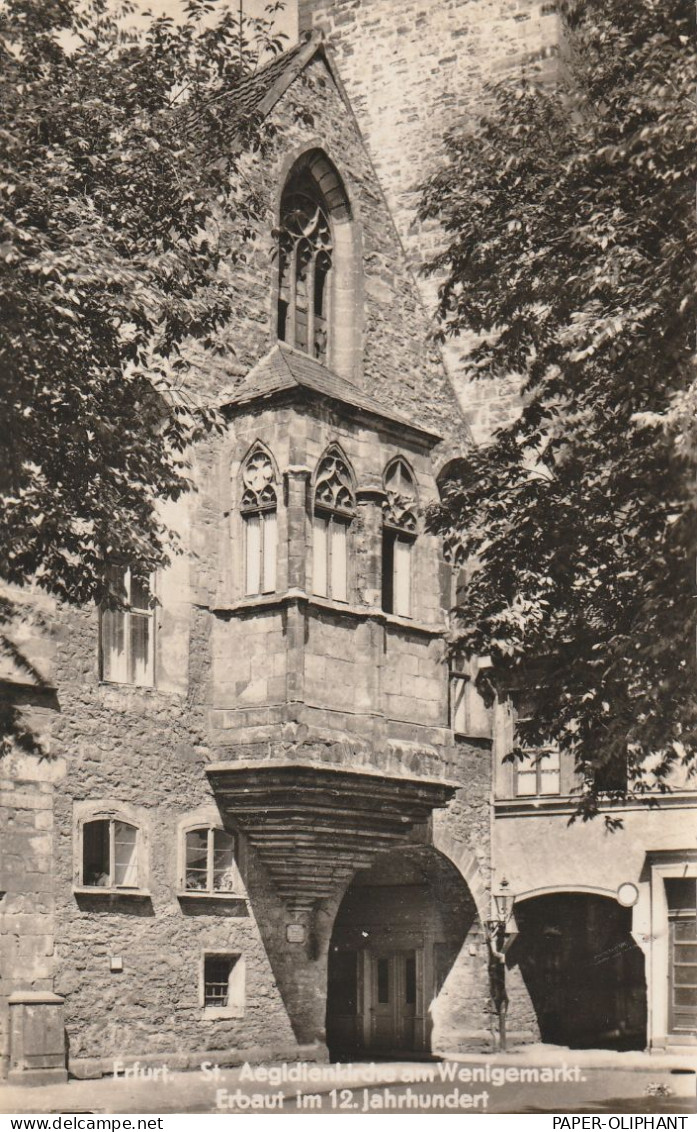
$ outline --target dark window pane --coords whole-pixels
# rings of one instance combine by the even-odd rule
[[[321,253],[317,258],[315,269],[315,279],[314,310],[316,317],[324,317],[326,313],[327,287],[328,276],[330,267],[330,261],[326,253]]]
[[[283,299],[279,299],[278,304],[278,338],[282,341],[286,341],[287,337],[288,307],[288,302]]]
[[[392,613],[394,609],[394,552],[395,536],[392,532],[384,530],[382,541],[382,607],[385,612]]]
[[[692,941],[697,940],[697,919],[689,919],[679,920],[675,921],[674,926],[675,939],[678,941]]]
[[[389,1003],[389,959],[380,957],[377,961],[377,979],[378,1003],[385,1004]]]
[[[204,1006],[228,1006],[229,986],[229,979],[233,965],[233,961],[229,959],[213,957],[206,957],[204,969]]]
[[[108,820],[96,820],[84,824],[83,831],[83,883],[87,886],[108,887],[110,883],[109,868],[109,828],[110,824]]]
[[[665,887],[668,906],[671,911],[682,911],[695,909],[697,905],[697,878],[664,878]]]
[[[147,583],[131,577],[131,583],[130,604],[132,609],[146,610],[150,610],[150,591]]]
[[[416,964],[415,957],[411,956],[406,958],[405,967],[405,1002],[408,1004],[415,1004],[416,1000]]]

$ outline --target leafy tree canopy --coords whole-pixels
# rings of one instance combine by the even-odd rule
[[[502,429],[448,480],[435,525],[459,539],[474,566],[456,618],[456,645],[469,653],[491,655],[494,679],[505,686],[524,682],[541,688],[527,740],[552,738],[574,755],[586,782],[579,809],[586,817],[597,810],[598,787],[613,781],[619,798],[625,761],[635,790],[650,762],[662,782],[675,761],[693,764],[697,739],[695,572],[697,396],[692,359],[695,316],[695,235],[693,204],[697,150],[694,13],[688,0],[566,0],[561,79],[553,89],[512,81],[492,87],[486,115],[470,128],[449,133],[445,161],[423,189],[422,216],[441,221],[445,248],[428,267],[441,277],[438,314],[443,338],[473,331],[477,338],[470,357],[472,376],[519,375],[523,405],[520,418]]]
[[[239,153],[259,143],[259,123],[236,116],[235,92],[262,52],[279,50],[268,22],[281,4],[270,4],[266,19],[250,21],[241,29],[232,5],[186,0],[179,23],[167,17],[136,20],[132,3],[115,12],[113,0],[6,0],[0,12],[0,140],[0,362],[2,401],[0,428],[0,578],[15,584],[32,580],[64,601],[75,602],[106,598],[104,563],[111,554],[127,559],[142,578],[165,560],[173,539],[158,515],[158,500],[176,499],[188,486],[186,452],[193,440],[216,424],[214,415],[186,395],[186,341],[198,340],[212,349],[217,328],[230,314],[230,298],[217,274],[218,256],[211,218],[222,210],[237,224],[241,249],[259,204],[239,187]]]

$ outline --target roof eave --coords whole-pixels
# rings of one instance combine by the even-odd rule
[[[219,406],[220,412],[229,417],[245,411],[264,401],[270,402],[275,400],[284,399],[292,401],[304,396],[310,400],[330,402],[341,407],[344,412],[358,418],[377,420],[388,426],[394,431],[410,435],[422,445],[431,448],[442,442],[443,437],[439,434],[378,409],[355,405],[327,392],[315,390],[309,386],[298,383],[293,387],[286,387],[253,393],[224,403]]]

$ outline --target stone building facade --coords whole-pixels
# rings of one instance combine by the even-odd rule
[[[603,820],[570,823],[580,785],[569,762],[552,753],[535,768],[529,760],[518,775],[512,762],[504,761],[514,745],[515,698],[504,697],[475,730],[492,738],[494,815],[491,868],[495,887],[505,876],[518,910],[510,925],[521,929],[507,957],[512,1029],[521,1041],[535,1037],[564,1044],[678,1046],[691,1043],[697,1024],[696,878],[694,781],[675,775],[668,795],[660,795],[649,771],[628,803],[607,807],[617,826],[611,835]],[[547,84],[557,76],[565,35],[557,4],[526,0],[407,0],[299,0],[299,29],[322,29],[334,53],[428,311],[434,305],[435,283],[417,273],[439,244],[437,226],[426,227],[417,219],[418,187],[439,163],[445,131],[474,119],[486,106],[486,83],[509,77]],[[469,381],[467,356],[471,343],[464,337],[446,352],[445,361],[475,442],[485,442],[493,430],[515,416],[519,402],[515,380]],[[468,734],[474,729],[465,699],[474,695],[470,673],[455,682],[453,726]]]
[[[421,266],[439,249],[440,235],[437,224],[420,222],[417,215],[421,185],[442,159],[444,134],[451,128],[472,122],[486,106],[486,84],[511,76],[524,77],[532,82],[548,82],[556,75],[560,29],[556,0],[383,0],[298,0],[299,31],[321,30],[335,53],[338,70],[346,87],[427,309],[435,309],[437,280],[420,275]],[[467,359],[471,341],[464,339],[447,345],[444,358],[475,440],[483,441],[518,413],[518,382],[511,378],[494,381],[472,378]]]
[[[487,925],[504,878],[515,901],[506,969],[511,1040],[657,1048],[688,1043],[694,1014],[695,913],[694,793],[684,781],[659,806],[623,805],[623,829],[608,835],[601,822],[569,825],[577,782],[554,752],[517,768],[503,760],[512,747],[515,712],[507,697],[490,707],[476,692],[476,670],[451,671],[445,642],[456,582],[446,551],[426,528],[425,512],[450,461],[466,456],[480,407],[454,391],[440,356],[428,343],[429,321],[412,272],[424,234],[410,227],[408,172],[451,114],[472,112],[485,68],[549,59],[553,11],[528,5],[372,3],[301,3],[301,19],[327,27],[338,45],[338,65],[321,39],[309,38],[256,75],[243,94],[273,128],[265,160],[248,158],[244,175],[267,211],[242,260],[223,269],[235,303],[224,356],[197,356],[193,380],[197,396],[221,407],[228,427],[194,453],[197,491],[166,513],[187,550],[153,581],[154,607],[118,567],[132,610],[123,614],[58,609],[36,594],[19,595],[27,610],[15,642],[32,667],[3,672],[3,694],[46,745],[42,758],[19,746],[0,761],[0,1070],[23,1080],[111,1072],[114,1060],[166,1060],[173,1069],[215,1059],[347,1056],[495,1048]],[[403,111],[378,99],[385,66],[415,84]],[[240,239],[232,225],[219,235],[232,254]],[[537,48],[523,37],[538,22]]]
[[[44,757],[18,748],[3,759],[0,943],[2,950],[2,1064],[14,1080],[56,1079],[65,1073],[111,1072],[114,1058],[166,1057],[172,1067],[211,1057],[327,1056],[391,1050],[482,1047],[490,1038],[487,953],[481,925],[488,912],[490,759],[486,745],[453,735],[445,636],[451,577],[438,540],[423,521],[444,463],[467,448],[469,433],[438,355],[426,343],[426,319],[376,174],[335,71],[321,43],[310,39],[258,74],[245,93],[275,129],[264,163],[249,159],[248,177],[267,205],[266,217],[228,281],[238,310],[225,359],[196,358],[196,394],[219,405],[229,424],[194,455],[198,490],[168,514],[187,550],[152,582],[156,606],[130,580],[127,562],[116,565],[114,579],[130,604],[127,612],[57,609],[31,594],[17,642],[34,673],[7,671],[3,690],[47,745]]]

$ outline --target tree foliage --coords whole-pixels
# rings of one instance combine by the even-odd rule
[[[695,312],[695,234],[693,208],[696,154],[694,13],[687,0],[566,0],[561,79],[552,89],[512,81],[492,87],[487,114],[470,128],[447,135],[445,161],[423,189],[422,216],[441,221],[446,247],[428,267],[441,276],[438,316],[444,338],[472,331],[477,337],[470,359],[472,376],[520,375],[523,407],[520,417],[502,429],[450,478],[434,525],[459,536],[474,565],[457,619],[457,646],[492,658],[494,679],[505,685],[525,680],[542,688],[527,739],[553,738],[574,755],[585,782],[581,812],[596,812],[599,786],[627,766],[635,790],[650,762],[663,782],[675,761],[693,763],[697,738],[695,651],[695,556],[697,401],[693,364]]]
[[[186,392],[187,343],[196,340],[214,349],[216,329],[231,315],[229,294],[217,271],[219,256],[212,219],[223,211],[238,227],[241,253],[259,204],[237,182],[240,152],[259,143],[259,123],[237,113],[235,93],[262,51],[279,49],[266,20],[253,20],[241,29],[232,7],[199,0],[186,0],[179,23],[166,16],[133,22],[134,4],[115,12],[112,0],[6,0],[0,14],[0,96],[4,118],[0,133],[0,267],[2,420],[0,424],[0,578],[15,584],[31,580],[66,602],[106,598],[104,562],[115,555],[130,562],[142,578],[165,561],[173,539],[159,515],[159,500],[176,499],[188,486],[186,452],[195,439],[215,424],[215,416]]]

